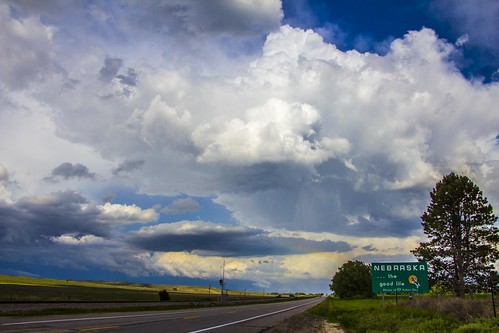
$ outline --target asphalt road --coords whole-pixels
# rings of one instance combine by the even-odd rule
[[[122,333],[151,332],[173,332],[177,333],[192,332],[215,332],[219,333],[228,332],[249,333],[260,332],[264,329],[271,327],[295,314],[300,313],[320,302],[323,298],[264,304],[216,307],[198,309],[163,311],[124,313],[96,314],[57,316],[25,317],[21,318],[6,317],[0,318],[0,332],[49,332],[53,333],[76,332],[94,332],[101,333],[118,332]]]

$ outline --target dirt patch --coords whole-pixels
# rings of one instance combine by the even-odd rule
[[[338,324],[328,323],[324,318],[304,312],[299,314],[295,315],[288,319],[283,321],[275,326],[264,330],[260,332],[264,333],[343,333],[344,331],[340,328]]]

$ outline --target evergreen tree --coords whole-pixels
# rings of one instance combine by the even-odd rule
[[[449,290],[454,291],[457,296],[463,297],[468,290],[486,290],[493,265],[499,258],[499,252],[497,246],[499,242],[499,230],[494,224],[497,220],[492,207],[487,201],[480,189],[467,177],[450,173],[437,183],[436,186],[430,194],[431,200],[426,212],[421,216],[424,233],[429,237],[429,242],[422,242],[412,253],[420,260],[428,261],[430,283],[440,282]]]

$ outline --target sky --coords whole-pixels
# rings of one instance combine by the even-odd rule
[[[84,280],[112,280],[217,286],[224,266],[227,288],[272,292],[327,292],[332,275],[347,261],[415,261],[410,251],[426,240],[420,218],[429,203],[429,192],[444,175],[453,172],[471,177],[494,207],[499,207],[499,2],[491,0],[378,1],[234,0],[66,1],[8,0],[0,2],[0,274]]]

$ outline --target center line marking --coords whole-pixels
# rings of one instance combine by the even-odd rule
[[[190,319],[200,318],[202,316],[188,316],[190,317],[186,317],[182,318],[187,320]]]
[[[85,332],[101,330],[108,329],[117,328],[121,326],[115,325],[113,326],[96,327],[90,328],[81,329],[78,331],[83,332]]]

